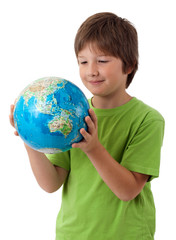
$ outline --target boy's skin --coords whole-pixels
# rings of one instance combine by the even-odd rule
[[[122,70],[122,63],[121,59],[108,55],[100,51],[95,44],[86,44],[78,55],[78,61],[81,79],[86,88],[93,94],[92,105],[96,108],[101,108],[106,109],[118,107],[130,101],[132,97],[126,93],[126,82],[128,74],[133,70],[128,68],[128,72],[124,73]],[[96,169],[103,180],[119,199],[126,201],[132,200],[140,193],[148,179],[149,176],[135,172],[131,172],[114,160],[111,156],[101,144],[98,138],[98,132],[97,119],[94,112],[91,108],[89,111],[90,116],[86,116],[85,120],[88,126],[88,133],[83,128],[80,131],[85,140],[78,143],[73,143],[72,148],[81,148],[88,157]],[[47,192],[53,192],[59,189],[64,182],[68,174],[68,171],[64,169],[51,164],[45,155],[32,149],[25,144],[33,172],[39,185]],[[13,115],[14,105],[11,106],[10,121],[12,126],[14,126]],[[18,134],[15,130],[15,135],[19,135]]]

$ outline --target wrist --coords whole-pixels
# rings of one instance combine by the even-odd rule
[[[98,156],[102,154],[103,154],[103,153],[105,150],[104,146],[99,142],[95,145],[95,146],[86,152],[86,154],[90,159]]]
[[[41,155],[42,153],[36,150],[35,150],[29,146],[25,143],[24,144],[25,148],[28,154],[36,154],[34,155],[38,154],[36,155]]]
[[[24,142],[24,145],[27,151],[33,151],[35,149],[33,149]]]

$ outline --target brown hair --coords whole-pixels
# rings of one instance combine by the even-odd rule
[[[76,56],[78,56],[78,54],[83,48],[87,43],[95,43],[100,50],[111,55],[121,59],[123,63],[123,72],[127,73],[131,67],[132,71],[128,75],[127,79],[126,88],[129,86],[138,68],[138,41],[137,32],[135,28],[129,21],[109,12],[101,12],[103,13],[98,13],[91,16],[83,22],[78,31],[75,38],[75,44],[74,44]]]

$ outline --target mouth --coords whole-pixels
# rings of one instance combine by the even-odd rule
[[[90,84],[94,85],[98,85],[104,82],[104,80],[92,80],[94,81],[89,81]]]

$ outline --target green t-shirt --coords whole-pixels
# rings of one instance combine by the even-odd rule
[[[56,239],[63,240],[132,240],[140,239],[141,240],[150,240],[154,239],[155,225],[155,207],[150,183],[151,179],[159,176],[160,154],[164,131],[164,118],[155,110],[136,98],[132,98],[129,102],[119,107],[111,109],[99,109],[93,108],[89,99],[90,107],[94,110],[98,119],[98,132],[99,140],[115,160],[131,171],[147,174],[151,176],[141,192],[135,199],[126,202],[119,199],[109,188],[103,181],[89,159],[81,149],[72,149],[66,152],[47,156],[54,165],[62,167],[69,170],[69,175],[65,182],[63,187],[61,208],[57,218],[56,229]]]

